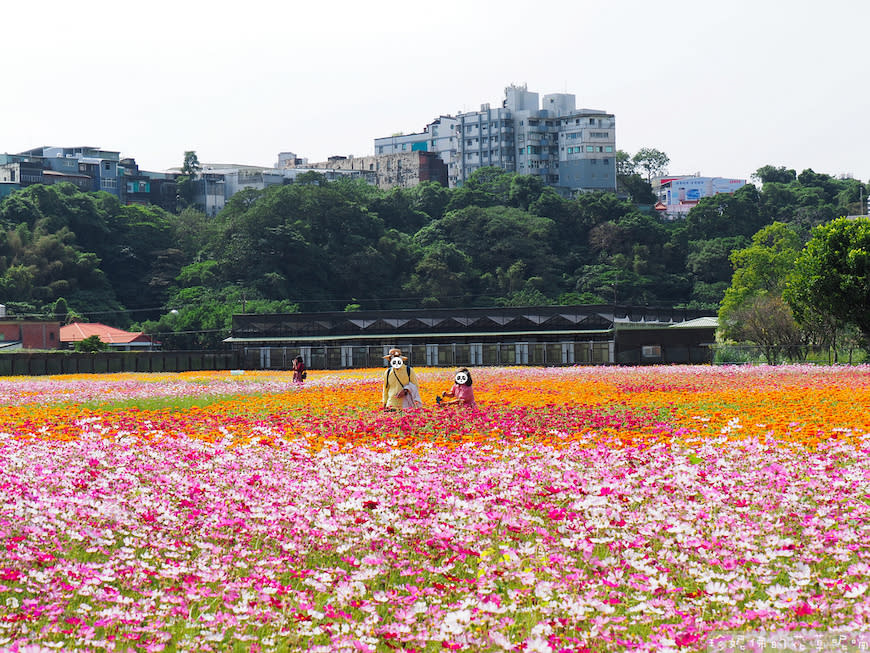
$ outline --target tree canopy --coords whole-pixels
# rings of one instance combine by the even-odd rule
[[[870,343],[870,217],[840,218],[815,228],[811,238],[797,259],[786,290],[786,297],[795,308],[800,318],[805,318],[811,311],[824,312],[840,322],[854,324],[861,332],[866,342]]]
[[[210,218],[189,204],[173,214],[152,206],[124,206],[107,193],[83,193],[70,184],[28,187],[0,200],[0,299],[14,314],[39,316],[72,315],[125,328],[139,327],[157,335],[166,347],[216,347],[227,334],[233,312],[399,308],[418,306],[474,306],[611,302],[661,305],[732,310],[765,293],[783,296],[782,272],[813,233],[812,257],[831,262],[836,242],[819,241],[827,231],[817,229],[854,208],[867,189],[859,182],[805,170],[799,174],[766,165],[757,172],[761,187],[750,184],[733,194],[702,199],[683,221],[663,221],[650,207],[648,175],[667,163],[652,150],[622,157],[621,194],[596,192],[567,197],[535,178],[488,167],[477,170],[461,188],[447,189],[434,182],[382,191],[359,180],[328,181],[318,172],[300,176],[298,183],[237,192],[218,215]],[[797,319],[809,314],[798,301],[816,302],[823,291],[842,320],[859,323],[862,316],[844,311],[847,303],[859,304],[860,246],[838,268],[840,296],[815,278],[818,270],[802,259],[800,268],[813,283],[794,284],[795,300],[786,295]],[[195,152],[187,152],[184,166],[191,179],[199,170]]]

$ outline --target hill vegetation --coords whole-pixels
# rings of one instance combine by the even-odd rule
[[[318,173],[303,174],[295,184],[237,192],[219,215],[212,219],[189,207],[174,215],[152,206],[124,206],[106,193],[82,193],[70,184],[28,187],[0,201],[0,300],[12,314],[68,320],[76,318],[157,333],[167,347],[206,348],[217,346],[228,331],[232,313],[394,308],[590,303],[628,303],[718,309],[744,259],[732,254],[758,245],[756,234],[776,223],[795,258],[779,262],[788,269],[818,226],[855,212],[867,189],[856,180],[766,166],[755,174],[762,187],[750,183],[733,194],[702,199],[685,220],[669,221],[611,193],[591,193],[567,200],[534,178],[487,167],[476,172],[462,188],[448,189],[427,181],[412,189],[379,190],[360,181],[342,180],[327,183]],[[650,195],[647,182],[635,174],[624,184],[645,200]],[[762,291],[755,285],[730,304],[742,306]],[[782,297],[787,284],[781,279],[764,290]],[[808,301],[812,290],[794,288],[793,296]]]

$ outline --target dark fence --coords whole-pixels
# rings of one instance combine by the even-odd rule
[[[235,369],[241,367],[243,360],[242,352],[234,351],[208,352],[204,351],[166,351],[82,353],[72,352],[19,352],[0,353],[0,376],[28,375],[32,376],[62,374],[92,374],[122,372],[172,372]]]
[[[695,346],[671,345],[670,346],[644,347],[625,349],[621,349],[616,356],[616,362],[621,365],[650,365],[673,364],[710,364],[713,360],[712,349],[708,346]]]
[[[474,366],[523,365],[550,366],[584,364],[607,364],[611,362],[610,349],[612,345],[611,341],[561,342],[505,342],[416,344],[397,338],[392,345],[400,347],[413,366]],[[372,346],[347,345],[341,346],[267,347],[247,347],[242,350],[243,360],[238,367],[246,369],[290,369],[294,356],[301,355],[309,369],[340,369],[385,366],[384,353],[389,348],[382,345]]]

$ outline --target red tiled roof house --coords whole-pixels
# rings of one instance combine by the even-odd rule
[[[129,332],[99,323],[82,323],[74,322],[60,328],[60,341],[63,346],[70,348],[74,347],[75,343],[97,334],[101,342],[108,344],[112,350],[128,351],[158,348],[160,343],[143,332]]]

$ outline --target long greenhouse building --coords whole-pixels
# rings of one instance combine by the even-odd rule
[[[414,366],[469,366],[528,365],[545,366],[619,364],[624,365],[710,363],[717,322],[714,312],[687,309],[602,305],[553,306],[446,309],[417,309],[386,311],[326,312],[282,314],[234,314],[231,336],[224,341],[235,350],[242,350],[246,369],[290,369],[294,357],[301,355],[310,369],[334,369],[384,366],[384,354],[392,347],[400,347]]]

